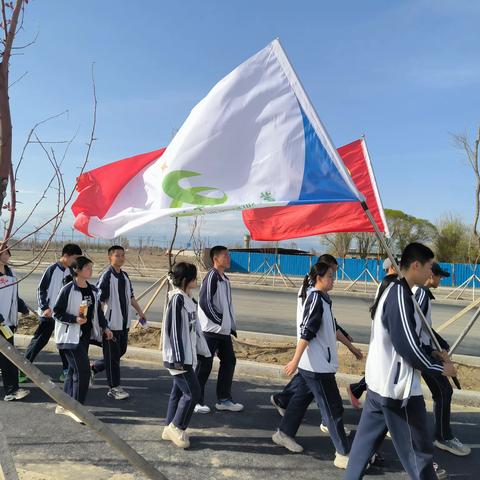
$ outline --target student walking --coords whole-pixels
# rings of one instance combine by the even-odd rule
[[[433,480],[438,478],[433,461],[433,446],[427,424],[425,404],[421,388],[420,371],[437,376],[456,376],[456,370],[446,354],[439,352],[431,354],[422,347],[420,339],[421,327],[417,321],[412,296],[412,288],[416,285],[423,285],[431,275],[431,270],[434,254],[428,247],[418,243],[411,243],[402,251],[401,264],[402,280],[396,281],[390,284],[380,298],[373,323],[370,345],[366,367],[367,394],[360,421],[352,447],[345,480],[355,480],[362,479],[370,458],[382,442],[388,430],[391,435],[394,447],[407,474],[414,480]]]
[[[295,392],[298,382],[300,382],[300,375],[298,372],[284,388],[282,391],[271,395],[270,400],[271,404],[275,407],[282,417],[288,405]],[[303,307],[307,296],[314,287],[310,279],[310,275],[306,275],[303,284],[298,293],[297,298],[297,325],[301,323],[303,315]],[[357,360],[361,360],[363,357],[362,351],[352,344],[353,339],[350,336],[338,323],[335,318],[336,334],[336,338],[350,350]],[[327,263],[332,269],[334,276],[338,267],[338,261],[331,254],[323,254],[318,259],[317,263]],[[328,428],[322,420],[320,427],[323,433],[328,433]],[[311,394],[311,402],[315,398]]]
[[[373,305],[370,308],[370,313],[372,321],[373,321],[379,301],[383,293],[390,284],[399,277],[389,258],[386,258],[383,263],[383,268],[386,274],[379,285],[377,289]],[[360,399],[367,389],[365,377],[363,377],[359,382],[353,383],[347,386],[347,394],[350,400],[351,405],[356,409],[360,409],[362,405]]]
[[[163,354],[164,364],[172,376],[173,384],[168,405],[165,426],[162,435],[162,439],[172,441],[178,448],[188,448],[190,444],[189,436],[186,430],[189,424],[196,404],[200,398],[200,386],[195,370],[197,363],[197,356],[210,357],[210,351],[201,329],[197,313],[197,304],[192,297],[192,291],[196,286],[197,270],[194,265],[184,262],[180,262],[173,267],[170,278],[175,288],[169,292],[169,299],[165,321],[163,327]]]
[[[62,250],[62,255],[59,261],[47,267],[42,276],[37,291],[39,324],[29,345],[26,350],[25,356],[29,361],[33,363],[36,357],[48,342],[54,330],[55,324],[53,317],[53,308],[58,295],[62,287],[72,279],[71,265],[75,262],[76,258],[82,254],[81,248],[75,244],[65,244]],[[59,379],[63,382],[68,368],[68,363],[61,349],[60,354],[63,366],[63,371]],[[26,376],[21,372],[19,379],[21,384],[27,380]]]
[[[454,436],[452,431],[450,422],[451,412],[451,401],[453,393],[452,387],[447,377],[443,376],[433,375],[427,372],[422,372],[422,377],[429,388],[431,392],[434,403],[435,433],[434,446],[458,456],[465,456],[471,454],[471,449]],[[450,277],[450,273],[443,270],[437,262],[434,262],[432,266],[432,275],[423,286],[414,286],[413,291],[418,302],[430,326],[432,326],[432,308],[431,301],[435,299],[431,291],[439,286],[442,278]],[[432,341],[429,335],[422,329],[421,336],[421,340],[427,351],[432,352]],[[447,355],[450,348],[448,343],[433,329],[435,335],[443,351]]]
[[[88,392],[90,377],[90,368],[88,352],[91,339],[100,343],[104,335],[108,340],[114,336],[109,329],[100,304],[98,291],[96,287],[88,282],[92,275],[93,262],[86,257],[80,255],[72,266],[73,274],[73,280],[62,288],[53,309],[55,321],[55,340],[58,349],[62,350],[68,362],[68,369],[64,384],[64,391],[79,402],[84,403]],[[77,422],[82,423],[72,412],[65,410],[62,406],[57,406],[56,413],[70,416]]]
[[[18,286],[16,276],[8,264],[11,256],[10,251],[4,243],[0,248],[0,333],[9,343],[14,344],[14,336],[18,323],[18,312],[24,314],[28,314],[28,308],[25,304],[22,299],[18,297]],[[0,354],[0,367],[2,375],[5,401],[11,401],[20,400],[26,397],[30,393],[27,389],[19,388],[19,372],[16,366],[2,354]]]
[[[233,401],[231,390],[236,361],[231,335],[237,336],[230,281],[224,272],[230,268],[230,256],[227,248],[223,246],[214,246],[210,251],[210,256],[214,266],[207,274],[203,281],[200,289],[199,314],[200,323],[212,356],[200,360],[197,370],[197,375],[199,380],[201,391],[199,402],[195,409],[196,413],[210,413],[210,408],[205,403],[204,394],[205,386],[211,372],[213,361],[213,355],[217,355],[220,361],[216,390],[217,400],[215,406],[216,410],[237,412],[243,410],[244,406]]]
[[[295,392],[288,404],[278,430],[272,436],[273,442],[293,452],[301,452],[304,448],[294,438],[313,396],[321,412],[323,421],[325,422],[336,450],[334,465],[338,468],[346,468],[350,446],[343,424],[343,405],[335,378],[338,362],[336,343],[336,327],[332,309],[332,303],[328,293],[334,286],[333,270],[329,264],[321,262],[314,265],[309,275],[314,286],[310,291],[303,307],[302,319],[297,325],[298,341],[294,357],[284,368],[286,375],[292,375],[298,369],[299,376]]]
[[[103,358],[94,362],[91,366],[92,380],[96,374],[105,370],[109,387],[108,396],[117,400],[127,399],[130,395],[121,386],[120,360],[127,351],[129,329],[136,310],[140,319],[143,324],[147,321],[144,314],[135,298],[132,284],[127,273],[122,268],[125,262],[125,249],[118,245],[113,245],[108,250],[108,255],[110,266],[102,275],[97,283],[100,301],[104,307],[104,311],[108,326],[114,336],[110,339],[103,338]]]

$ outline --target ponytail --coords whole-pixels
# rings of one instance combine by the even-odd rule
[[[370,313],[372,321],[373,320],[378,307],[378,305],[383,294],[389,285],[398,278],[398,274],[391,274],[385,276],[382,281],[379,288],[373,304],[370,308]]]
[[[308,288],[313,287],[315,284],[318,276],[323,277],[325,276],[329,269],[332,269],[332,266],[327,263],[323,262],[319,262],[311,267],[309,274],[305,276],[299,298],[302,298],[302,303],[306,300],[307,292]]]

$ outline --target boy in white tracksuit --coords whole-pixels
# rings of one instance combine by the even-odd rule
[[[403,278],[390,284],[380,298],[373,322],[370,344],[366,367],[366,381],[368,388],[361,418],[351,450],[345,480],[357,480],[362,478],[372,454],[378,449],[388,430],[403,467],[412,480],[434,480],[438,478],[433,462],[433,446],[427,425],[425,404],[421,387],[420,372],[427,372],[433,375],[456,376],[456,370],[445,354],[437,353],[433,356],[423,348],[420,339],[422,325],[418,321],[411,290],[416,285],[422,285],[431,276],[431,269],[434,253],[427,247],[418,243],[412,243],[404,249],[401,259],[401,270]]]
[[[26,350],[25,356],[29,361],[33,363],[36,357],[48,342],[54,330],[55,324],[53,317],[53,308],[58,295],[62,287],[67,283],[72,280],[72,273],[71,266],[78,256],[82,255],[82,250],[77,244],[65,244],[62,249],[62,255],[59,261],[47,267],[42,276],[37,291],[39,324],[29,345]],[[63,381],[68,369],[68,363],[62,351],[59,351],[63,366],[63,374],[59,377]],[[26,381],[26,377],[21,373],[19,379],[21,383]]]
[[[194,410],[198,413],[210,413],[210,408],[204,403],[204,394],[205,386],[211,372],[213,361],[213,357],[216,353],[220,360],[216,390],[217,400],[215,406],[217,410],[238,412],[244,409],[243,404],[233,402],[231,389],[236,363],[236,358],[231,337],[237,335],[230,282],[224,271],[230,268],[230,256],[227,248],[223,246],[215,246],[209,252],[214,266],[206,275],[201,285],[199,297],[199,320],[211,353],[211,357],[202,359],[197,368],[197,373],[201,389],[201,395],[198,404]]]
[[[129,330],[136,311],[141,321],[147,322],[143,312],[135,298],[132,283],[127,273],[121,268],[125,261],[125,251],[123,247],[118,245],[112,245],[108,251],[110,265],[101,276],[97,283],[97,287],[100,292],[100,300],[103,306],[106,319],[114,337],[110,340],[103,338],[103,358],[94,362],[91,367],[92,376],[104,370],[106,371],[107,381],[110,388],[106,395],[117,400],[127,399],[131,395],[121,387],[120,360],[127,351]]]
[[[434,403],[435,433],[434,446],[459,456],[466,456],[472,451],[469,447],[461,443],[459,439],[455,437],[452,431],[450,422],[451,410],[451,402],[453,390],[448,378],[444,376],[432,375],[422,371],[422,377],[429,388],[431,392]],[[447,353],[450,349],[449,344],[432,328],[432,318],[431,314],[432,310],[431,301],[436,299],[430,290],[439,286],[442,277],[449,277],[450,273],[443,270],[438,263],[434,262],[432,266],[432,275],[423,286],[415,286],[412,290],[443,351]],[[432,351],[432,340],[423,327],[420,338],[425,349],[430,352]]]

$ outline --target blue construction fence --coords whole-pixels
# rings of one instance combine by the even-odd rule
[[[317,261],[318,257],[314,256],[270,254],[242,252],[231,252],[231,272],[242,273],[265,273],[276,263],[282,273],[289,276],[304,276],[313,264]],[[382,269],[383,259],[356,259],[352,258],[342,259],[337,259],[339,266],[337,276],[338,280],[352,281],[356,279],[373,283],[372,277],[378,282],[385,276]],[[468,264],[439,263],[443,269],[450,272],[451,276],[442,279],[441,286],[456,287],[464,284],[471,279],[466,286],[472,287],[475,280],[475,288],[480,287],[480,267]],[[473,280],[472,275],[479,276]]]

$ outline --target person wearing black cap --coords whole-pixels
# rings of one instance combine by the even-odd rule
[[[471,449],[462,443],[453,435],[450,424],[451,406],[451,402],[453,391],[447,377],[443,376],[432,375],[426,372],[422,372],[422,377],[429,388],[431,392],[434,403],[435,433],[434,445],[438,448],[459,456],[465,456],[471,453]],[[430,326],[432,326],[431,307],[431,301],[435,298],[430,290],[439,287],[442,278],[450,278],[450,273],[442,269],[438,262],[432,263],[432,275],[423,286],[413,288],[416,298]],[[427,350],[433,351],[431,338],[427,331],[422,330],[421,336],[421,340]],[[433,331],[443,351],[447,353],[449,349],[449,345],[438,333]]]

